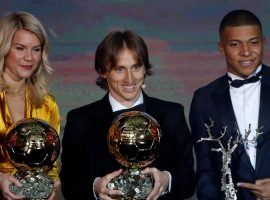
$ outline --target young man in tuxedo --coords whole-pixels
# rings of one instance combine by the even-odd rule
[[[107,188],[108,183],[122,172],[122,167],[109,152],[106,141],[107,134],[115,115],[119,110],[132,108],[135,110],[143,111],[154,117],[161,126],[162,136],[157,158],[151,165],[144,169],[143,173],[152,173],[154,180],[154,188],[147,198],[147,200],[162,199],[181,199],[191,197],[195,189],[195,177],[193,169],[192,140],[184,115],[183,106],[179,104],[165,101],[150,97],[145,94],[142,89],[145,77],[151,74],[151,66],[148,59],[148,53],[146,45],[142,38],[135,33],[130,31],[119,32],[115,31],[107,35],[97,48],[95,58],[95,68],[99,76],[96,83],[102,88],[108,91],[106,95],[100,100],[69,112],[63,138],[62,165],[60,176],[62,183],[62,191],[66,200],[72,199],[94,199],[96,198],[110,200],[115,199],[111,196],[121,195],[121,192],[117,190],[111,190]]]
[[[190,110],[190,119],[191,131],[195,146],[195,151],[197,159],[197,195],[199,200],[204,199],[209,200],[214,199],[219,200],[224,199],[224,192],[221,191],[222,163],[222,153],[210,151],[220,147],[217,143],[213,142],[205,141],[197,143],[201,138],[210,138],[206,130],[205,124],[210,125],[209,119],[214,120],[214,125],[211,129],[212,138],[218,138],[224,130],[223,128],[227,127],[225,134],[221,141],[225,148],[229,148],[227,145],[230,138],[235,141],[238,132],[242,139],[246,138],[245,142],[240,142],[236,150],[233,150],[230,167],[235,190],[237,188],[237,199],[243,199],[247,200],[258,199],[270,199],[270,159],[267,159],[270,155],[270,69],[262,63],[264,43],[263,31],[260,20],[252,12],[245,10],[235,10],[230,12],[222,19],[219,29],[220,40],[219,45],[219,49],[226,59],[227,69],[227,73],[206,86],[195,91]],[[247,139],[246,137],[249,129],[250,131]]]

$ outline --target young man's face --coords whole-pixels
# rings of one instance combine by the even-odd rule
[[[132,106],[138,99],[140,95],[141,91],[141,87],[144,81],[145,71],[145,66],[140,66],[137,62],[134,52],[126,48],[125,48],[119,53],[116,65],[112,67],[111,71],[108,71],[104,74],[100,76],[107,79],[107,81],[110,93],[118,102],[128,107]]]
[[[259,26],[255,25],[243,25],[245,26],[227,27],[225,28],[222,34],[221,39],[219,43],[219,48],[221,52],[225,55],[226,59],[227,67],[227,71],[236,75],[240,77],[245,78],[252,74],[262,62],[264,42],[263,36]]]

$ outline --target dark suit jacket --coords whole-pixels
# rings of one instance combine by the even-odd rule
[[[194,94],[190,111],[190,119],[191,131],[194,143],[197,160],[197,195],[199,199],[212,200],[212,199],[219,200],[224,199],[224,195],[221,191],[221,172],[222,162],[221,153],[211,151],[211,148],[218,148],[217,144],[213,142],[204,141],[199,143],[196,142],[203,137],[208,137],[204,124],[209,122],[209,118],[214,119],[215,124],[212,130],[214,137],[220,136],[220,132],[224,126],[228,126],[222,145],[226,145],[229,138],[236,135],[236,120],[233,109],[229,92],[229,85],[226,76],[223,76],[206,86],[197,90]],[[254,171],[243,145],[239,145],[232,155],[231,168],[233,180],[235,184],[238,182],[247,182],[254,183],[257,179],[270,178],[270,105],[270,69],[266,66],[263,65],[263,73],[261,81],[260,110],[259,108],[259,128],[263,126],[263,134],[257,139],[257,147],[256,168]],[[250,191],[246,189],[236,188],[238,191],[238,199],[242,199],[249,200],[256,199]]]
[[[63,137],[62,166],[60,174],[62,185],[62,191],[66,200],[78,200],[94,199],[92,187],[95,177],[101,177],[118,169],[123,168],[114,158],[108,150],[106,142],[107,134],[113,120],[112,111],[107,94],[104,98],[98,101],[80,108],[70,111],[67,116],[67,121]],[[157,159],[150,165],[162,170],[166,170],[170,172],[172,176],[172,192],[163,199],[177,199],[188,198],[194,193],[195,187],[195,174],[193,168],[192,141],[186,122],[184,115],[183,108],[180,104],[168,102],[149,97],[144,94],[144,100],[146,112],[156,119],[161,126],[162,136]]]

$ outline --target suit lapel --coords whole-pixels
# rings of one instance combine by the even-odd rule
[[[103,112],[99,112],[100,117],[110,118],[111,120],[112,114],[112,110],[109,100],[109,93],[107,93],[101,100],[99,105],[99,109],[103,110],[101,111]]]
[[[225,135],[226,136],[228,140],[232,135],[233,137],[236,124],[236,119],[234,113],[230,96],[228,82],[225,76],[220,80],[219,84],[220,83],[216,91],[212,93],[217,113],[217,115],[221,123],[221,126],[224,127],[226,126],[227,127],[227,131]]]
[[[227,130],[225,135],[223,139],[227,142],[230,138],[230,137],[234,137],[236,133],[237,123],[232,104],[229,91],[229,85],[226,76],[223,76],[220,81],[219,84],[220,84],[217,89],[213,94],[213,97],[218,117],[221,122],[222,127],[227,127]],[[235,155],[240,156],[241,160],[247,165],[249,169],[253,171],[253,168],[250,162],[250,160],[242,144],[239,144],[237,151],[236,149],[237,153],[232,154]]]
[[[145,107],[145,112],[157,119],[158,115],[157,110],[158,110],[160,109],[155,109],[155,106],[152,105],[153,102],[152,102],[150,97],[148,96],[143,92],[143,95]]]
[[[270,137],[270,87],[270,71],[267,66],[263,66],[263,77],[261,81],[261,87],[260,102],[259,119],[258,128],[264,127],[260,130],[264,133],[258,138],[257,142],[257,146],[256,165],[256,172],[260,169],[261,163],[263,159],[264,151],[268,148],[264,144],[264,143],[268,137]]]
[[[98,123],[102,123],[102,126],[100,126],[100,132],[106,134],[107,136],[107,133],[110,127],[113,120],[113,115],[111,106],[109,101],[108,94],[108,92],[100,101],[97,107],[96,111],[97,115]]]
[[[262,132],[265,134],[270,131],[270,122],[269,124],[270,116],[270,69],[267,68],[269,67],[264,66],[263,71],[263,77],[261,83],[260,103],[259,118],[259,127],[263,127]]]

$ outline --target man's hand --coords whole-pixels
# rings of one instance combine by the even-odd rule
[[[94,190],[95,192],[101,200],[113,200],[112,196],[121,196],[122,194],[122,192],[118,190],[112,190],[108,188],[107,187],[108,183],[115,177],[119,176],[122,172],[122,169],[117,170],[119,171],[114,171],[113,173],[105,175],[106,176],[97,178],[94,184]]]
[[[155,200],[157,199],[165,193],[168,187],[169,183],[169,176],[168,172],[163,171],[163,172],[159,170],[156,168],[145,168],[142,173],[144,174],[151,173],[154,179],[154,187],[152,191],[147,198],[147,200]]]
[[[3,173],[0,172],[0,189],[2,193],[5,198],[5,199],[10,200],[17,200],[25,198],[25,196],[21,195],[16,195],[11,192],[10,193],[9,186],[10,184],[14,184],[19,187],[22,187],[22,185],[19,180],[18,180],[11,176],[7,174]]]
[[[252,193],[254,193],[257,198],[257,200],[270,200],[270,178],[265,178],[267,179],[261,179],[256,181],[255,184],[249,183],[237,183],[238,188],[239,187],[246,188],[250,189]]]

